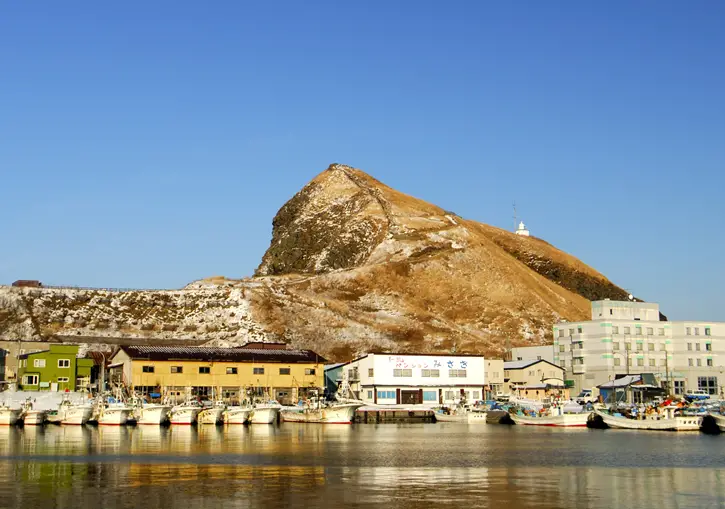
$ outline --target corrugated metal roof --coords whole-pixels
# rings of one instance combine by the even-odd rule
[[[292,350],[270,349],[204,347],[155,346],[124,346],[120,348],[133,359],[164,360],[189,360],[222,361],[232,362],[237,361],[292,362],[305,362],[326,363],[326,359],[309,350]]]

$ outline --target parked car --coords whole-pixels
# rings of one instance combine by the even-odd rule
[[[686,400],[691,401],[696,401],[696,400],[700,401],[710,399],[710,395],[706,391],[700,390],[688,390],[684,396]]]
[[[576,396],[575,400],[578,404],[583,405],[591,403],[593,404],[597,401],[597,397],[593,393],[592,389],[584,389]]]

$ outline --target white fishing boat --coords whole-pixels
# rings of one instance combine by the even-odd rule
[[[223,421],[227,424],[244,424],[248,422],[252,407],[248,405],[242,405],[238,406],[230,406],[225,409],[223,416]]]
[[[64,408],[64,416],[62,417],[61,424],[70,425],[84,425],[89,421],[95,409],[94,405],[89,402],[83,402],[79,403],[71,404]]]
[[[667,431],[699,431],[702,423],[702,416],[692,416],[674,415],[676,407],[665,407],[663,415],[657,414],[647,415],[642,419],[634,419],[603,412],[600,410],[595,410],[596,415],[600,417],[604,423],[611,428],[642,430]]]
[[[46,421],[50,423],[57,424],[61,424],[66,417],[68,409],[73,405],[71,401],[68,393],[64,393],[60,402],[57,409],[46,413]]]
[[[137,424],[142,425],[160,425],[169,422],[172,406],[167,404],[162,404],[146,403],[144,402],[136,407],[135,415]]]
[[[476,409],[465,406],[455,406],[451,408],[440,408],[435,411],[433,415],[436,422],[445,422],[466,423],[471,424],[475,423],[484,424],[486,423],[487,415],[486,411]]]
[[[590,413],[588,412],[580,413],[564,413],[553,415],[545,415],[536,417],[523,415],[518,415],[514,413],[510,414],[511,419],[518,425],[546,426],[551,427],[586,427]]]
[[[37,410],[33,409],[33,403],[29,397],[24,404],[23,407],[22,418],[25,426],[43,425],[45,423],[46,415],[46,411],[42,410]]]
[[[203,409],[200,403],[188,397],[183,404],[174,406],[170,412],[170,422],[173,424],[179,424],[190,425],[196,423],[198,415]]]
[[[0,406],[0,425],[15,425],[21,416],[23,409],[21,408],[11,408],[7,402],[3,402]]]
[[[281,417],[284,422],[318,423],[329,424],[351,424],[356,410],[365,405],[361,402],[357,403],[348,403],[346,402],[336,403],[311,402],[297,408],[293,409],[284,408],[281,412]]]
[[[223,419],[223,414],[226,407],[225,403],[220,400],[214,402],[213,406],[206,408],[202,409],[198,415],[197,419],[199,424],[210,424],[215,425],[221,423]]]
[[[134,408],[122,402],[114,402],[110,403],[106,403],[100,410],[98,414],[97,421],[99,425],[125,425],[133,416]]]
[[[277,421],[281,408],[281,407],[275,400],[274,402],[262,403],[255,403],[249,417],[250,424],[271,424]]]
[[[717,425],[722,432],[725,432],[725,415],[710,413],[709,415],[714,419]]]

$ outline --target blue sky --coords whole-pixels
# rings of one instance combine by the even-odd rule
[[[208,275],[251,276],[270,241],[272,216],[296,191],[333,161],[359,167],[387,184],[475,220],[510,229],[513,200],[534,234],[577,256],[641,298],[657,301],[671,318],[725,321],[725,281],[723,232],[725,173],[725,2],[256,2],[38,2],[5,2],[0,8],[0,227],[0,284],[27,277],[54,284],[172,289]]]

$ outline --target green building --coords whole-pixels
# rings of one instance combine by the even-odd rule
[[[27,391],[75,391],[88,387],[91,382],[91,374],[94,363],[93,359],[77,358],[79,346],[75,345],[51,344],[47,350],[19,355],[19,366],[18,375],[19,389]]]

